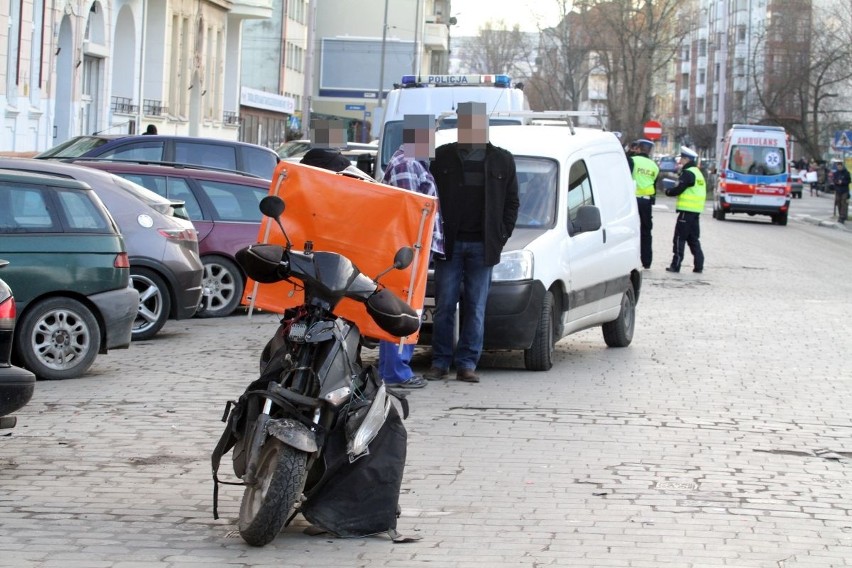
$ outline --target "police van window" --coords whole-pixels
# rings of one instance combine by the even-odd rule
[[[577,216],[577,212],[580,207],[584,205],[594,205],[594,198],[589,177],[588,170],[584,161],[580,160],[572,165],[569,174],[568,208],[569,216],[569,221],[574,221]]]

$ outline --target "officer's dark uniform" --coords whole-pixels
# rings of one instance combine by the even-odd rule
[[[704,264],[704,256],[699,239],[700,235],[699,216],[703,210],[706,198],[706,184],[703,176],[696,164],[697,154],[688,148],[682,147],[680,158],[686,160],[681,169],[678,186],[665,191],[667,196],[678,196],[676,207],[678,213],[673,242],[673,257],[671,265],[665,268],[670,272],[679,272],[684,257],[685,245],[688,245],[694,259],[694,267],[693,272],[702,273]]]
[[[636,152],[628,157],[628,162],[636,187],[635,191],[640,221],[641,249],[641,260],[643,267],[647,269],[651,267],[652,259],[652,207],[655,201],[656,185],[659,174],[659,166],[648,156],[654,144],[648,140],[641,139],[630,145],[636,148]]]

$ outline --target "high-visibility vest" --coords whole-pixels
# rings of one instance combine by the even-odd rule
[[[706,198],[706,182],[699,168],[692,166],[686,170],[692,172],[695,178],[695,183],[678,196],[676,207],[677,211],[682,211],[695,212],[699,213],[703,212]]]
[[[632,175],[636,185],[636,196],[649,196],[655,194],[655,181],[659,173],[659,167],[654,161],[647,157],[636,154],[633,158],[633,168]]]

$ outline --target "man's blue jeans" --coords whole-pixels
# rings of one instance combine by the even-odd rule
[[[405,382],[412,378],[414,374],[410,366],[410,362],[414,351],[415,345],[411,344],[404,344],[401,355],[399,352],[399,343],[382,340],[379,343],[379,373],[384,382],[390,384]]]
[[[434,270],[436,305],[433,322],[432,345],[432,366],[448,370],[454,361],[457,370],[474,370],[480,357],[483,345],[485,308],[491,281],[492,267],[484,265],[484,242],[455,241],[451,260],[435,260],[435,272]],[[454,322],[457,303],[460,297],[463,310],[457,346],[453,356]]]

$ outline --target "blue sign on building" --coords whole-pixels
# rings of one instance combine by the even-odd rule
[[[362,111],[366,110],[366,106],[365,105],[357,104],[345,104],[345,109],[349,111]]]

